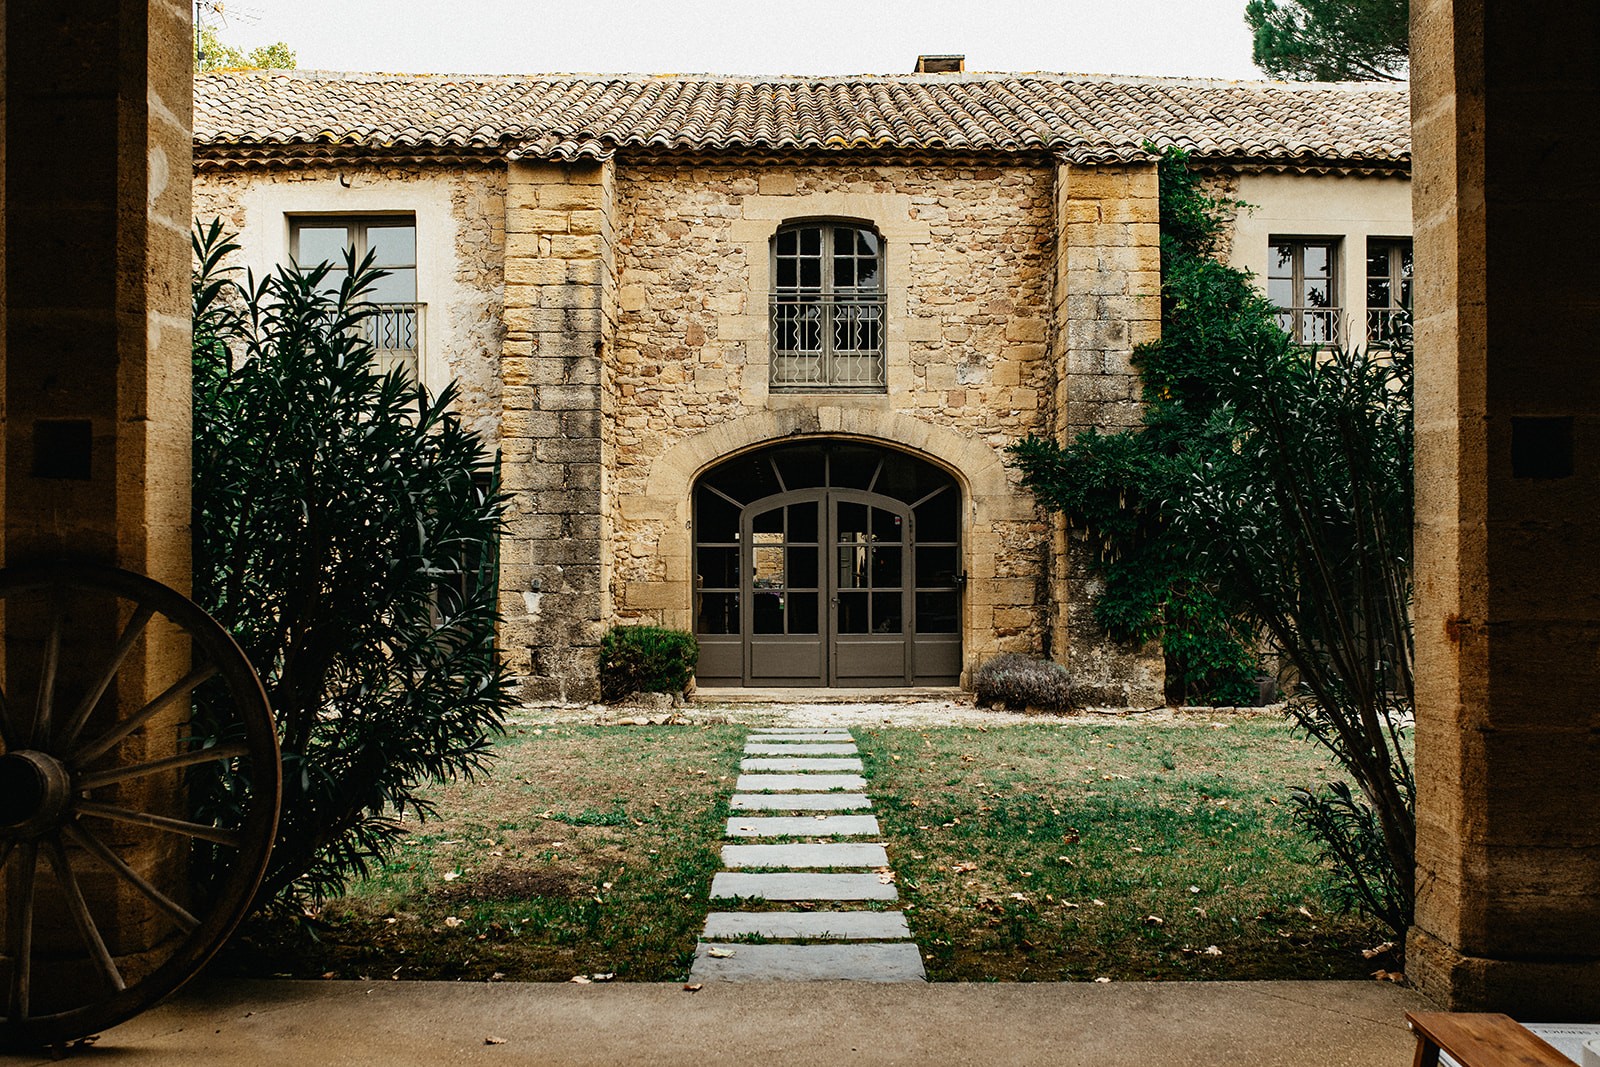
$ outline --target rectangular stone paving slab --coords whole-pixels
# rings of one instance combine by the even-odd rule
[[[748,735],[747,741],[764,743],[771,742],[783,743],[788,742],[848,742],[853,740],[849,734],[841,733],[820,733],[812,732],[780,735],[757,733]]]
[[[883,845],[859,843],[824,843],[820,844],[787,844],[723,845],[721,852],[723,865],[730,868],[871,868],[888,866],[888,859]]]
[[[776,939],[875,940],[909,939],[911,935],[903,912],[867,911],[829,912],[714,912],[708,915],[702,937],[707,940],[732,939],[747,936],[757,936]]]
[[[761,772],[776,771],[814,771],[840,773],[863,771],[862,761],[857,758],[815,758],[755,757],[743,759],[740,766],[741,771]]]
[[[780,774],[753,773],[739,775],[736,784],[736,790],[744,792],[756,792],[760,791],[783,792],[805,790],[839,790],[860,791],[865,789],[866,781],[861,775],[812,773]]]
[[[721,872],[714,875],[710,896],[714,899],[751,898],[770,900],[891,900],[899,898],[894,883],[885,884],[876,873],[856,874],[810,873],[759,873]]]
[[[926,980],[920,952],[914,943],[882,943],[797,945],[745,945],[729,946],[698,944],[690,979],[701,981],[841,980],[873,982],[910,982]]]
[[[748,755],[856,755],[859,751],[853,743],[764,743],[754,742],[746,745],[744,751]]]
[[[752,733],[793,734],[815,733],[819,732],[848,735],[850,732],[847,728],[837,727],[802,726],[796,727],[775,727],[752,727]]]
[[[762,794],[734,795],[730,801],[730,810],[820,811],[835,810],[867,809],[872,807],[871,799],[862,794],[848,793],[824,793],[820,794]]]
[[[878,821],[871,815],[833,815],[820,817],[807,816],[787,817],[733,817],[727,821],[726,837],[797,836],[811,837],[838,836],[871,836],[880,833]]]

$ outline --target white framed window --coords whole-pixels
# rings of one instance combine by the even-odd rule
[[[884,334],[885,320],[884,245],[880,234],[858,223],[809,221],[785,225],[772,240],[772,288],[770,300],[771,386],[779,390],[806,391],[819,389],[881,392],[886,388]]]
[[[1274,238],[1270,248],[1267,280],[1269,300],[1277,307],[1279,325],[1299,344],[1320,347],[1342,344],[1342,320],[1344,311],[1339,299],[1337,269],[1338,240],[1330,238]]]
[[[377,350],[380,368],[385,371],[399,365],[415,380],[420,380],[425,304],[418,300],[417,277],[418,273],[415,217],[410,215],[379,215],[371,216],[299,216],[290,218],[290,252],[293,262],[305,270],[326,262],[330,268],[321,285],[336,292],[348,275],[346,254],[353,248],[357,263],[371,253],[374,266],[386,272],[366,296],[376,311],[365,323],[368,338]]]

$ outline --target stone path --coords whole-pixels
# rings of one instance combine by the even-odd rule
[[[925,981],[922,957],[901,911],[871,909],[874,903],[899,899],[884,845],[867,839],[880,833],[866,789],[862,763],[850,732],[839,728],[759,728],[748,736],[726,832],[731,843],[722,846],[723,871],[713,876],[712,902],[731,901],[744,909],[710,912],[691,969],[691,981],[842,980],[881,982]],[[806,910],[759,910],[766,902],[797,902]]]

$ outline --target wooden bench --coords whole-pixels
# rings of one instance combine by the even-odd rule
[[[1574,1067],[1569,1058],[1504,1014],[1486,1013],[1406,1012],[1406,1020],[1418,1039],[1413,1067],[1438,1067],[1440,1051],[1446,1052],[1463,1067]]]

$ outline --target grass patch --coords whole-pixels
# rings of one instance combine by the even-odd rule
[[[1328,873],[1305,836],[1290,822],[1288,788],[1336,775],[1331,758],[1272,716],[1161,725],[857,730],[876,806],[913,929],[933,980],[1068,980],[1360,978],[1393,960],[1363,958],[1361,951],[1384,940],[1380,924],[1330,912]]]
[[[256,920],[228,948],[216,966],[227,973],[303,977],[564,981],[578,974],[613,973],[617,980],[668,981],[685,977],[701,927],[745,729],[728,726],[628,728],[565,726],[516,727],[496,745],[497,760],[489,776],[431,790],[439,816],[417,824],[393,858],[302,927]]]

